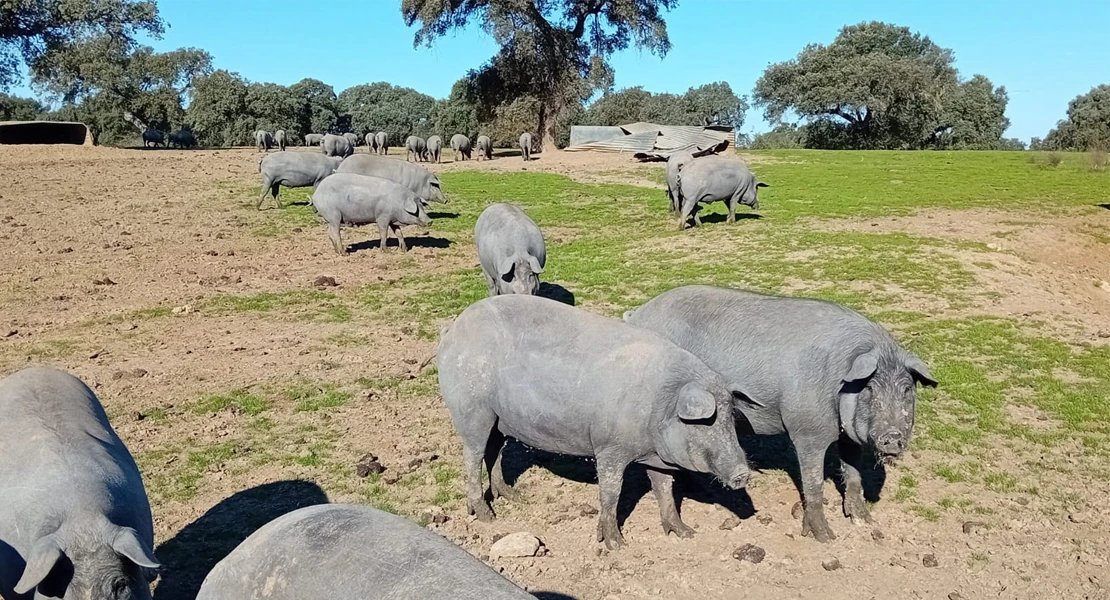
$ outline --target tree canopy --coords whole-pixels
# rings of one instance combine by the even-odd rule
[[[1050,130],[1043,140],[1034,137],[1032,145],[1033,149],[1056,150],[1110,150],[1110,84],[1102,84],[1091,89],[1088,93],[1080,95],[1069,102],[1066,119],[1059,121],[1054,129]]]
[[[132,47],[139,32],[159,38],[165,29],[154,0],[7,0],[0,3],[0,91],[20,82],[19,64],[26,64],[33,73],[42,70],[44,64],[59,62],[59,57],[92,38],[107,36],[114,38],[117,44],[123,47]]]
[[[664,93],[653,94],[640,87],[627,88],[606,94],[590,104],[580,119],[582,124],[608,126],[643,121],[672,125],[702,125],[708,122],[731,127],[742,127],[748,105],[745,99],[734,94],[729,84],[725,82],[717,82],[689,89],[684,95]]]
[[[1004,87],[995,88],[987,78],[980,75],[961,83],[951,51],[906,28],[879,22],[845,26],[830,45],[808,44],[795,59],[769,66],[756,85],[754,93],[755,104],[763,108],[768,119],[779,123],[788,113],[804,118],[811,126],[807,140],[818,147],[910,149],[938,147],[991,148],[1001,143],[1001,135],[1009,124],[1004,115],[1007,97]]]
[[[420,25],[414,37],[414,46],[431,45],[449,32],[476,21],[501,47],[500,51],[472,76],[474,83],[483,88],[479,98],[498,100],[483,110],[488,114],[525,97],[534,98],[538,113],[534,130],[540,133],[543,147],[554,147],[558,124],[569,119],[568,112],[599,89],[608,89],[612,84],[612,71],[608,61],[612,54],[633,45],[663,57],[671,47],[662,13],[677,5],[677,0],[553,0],[541,2],[528,0],[402,0],[402,15],[407,26]]]

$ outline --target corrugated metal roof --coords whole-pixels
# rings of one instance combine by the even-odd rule
[[[653,130],[637,134],[623,136],[616,138],[586,143],[566,148],[567,151],[587,151],[585,150],[620,153],[627,153],[648,152],[654,149],[659,133]]]
[[[572,151],[632,152],[640,158],[665,158],[673,153],[686,150],[698,155],[725,150],[733,135],[732,129],[721,126],[670,126],[644,122],[637,122],[619,126],[627,135],[586,143],[574,144],[565,150]],[[572,128],[572,140],[577,132],[580,139],[588,134],[585,130],[576,132],[577,126]]]
[[[619,127],[613,126],[572,126],[570,136],[570,145],[575,146],[586,143],[597,141],[610,139],[627,135],[626,131]]]

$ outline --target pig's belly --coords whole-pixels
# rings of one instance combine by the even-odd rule
[[[591,434],[592,430],[598,425],[595,411],[588,410],[572,391],[566,390],[562,393],[542,393],[530,386],[513,386],[498,395],[495,410],[498,416],[498,429],[503,433],[531,447],[549,452],[579,456],[595,456],[595,448]]]

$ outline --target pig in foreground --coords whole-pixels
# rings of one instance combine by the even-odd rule
[[[479,135],[476,142],[479,159],[483,158],[489,161],[492,157],[492,141],[487,135]]]
[[[324,138],[323,134],[310,133],[305,135],[305,146],[311,146],[320,145]]]
[[[336,172],[345,173],[355,173],[368,176],[378,177],[392,181],[406,187],[426,202],[437,202],[446,204],[447,200],[443,194],[440,180],[437,175],[418,165],[393,159],[360,154],[346,158],[338,168]]]
[[[287,152],[266,155],[259,164],[262,181],[261,193],[258,205],[259,210],[268,193],[272,194],[277,206],[281,209],[281,203],[278,196],[280,187],[301,187],[316,186],[325,178],[335,172],[343,160],[339,157],[331,157],[320,154],[301,152]]]
[[[345,253],[340,232],[340,224],[357,225],[377,223],[381,242],[381,251],[385,251],[388,233],[391,228],[403,252],[408,250],[400,228],[403,225],[428,225],[430,221],[422,201],[408,189],[392,181],[350,173],[337,173],[324,179],[317,187],[312,199],[313,206],[328,225],[328,231],[334,250],[341,255]]]
[[[213,568],[202,584],[196,600],[244,600],[256,598],[271,600],[305,600],[313,598],[337,600],[525,600],[533,597],[445,538],[402,517],[360,505],[326,504],[296,510],[270,522],[251,535]]]
[[[423,161],[427,159],[427,142],[422,138],[411,134],[405,141],[406,155],[406,161],[411,156],[413,162],[419,161]]]
[[[536,295],[540,286],[539,276],[543,271],[546,261],[545,242],[541,231],[532,219],[519,208],[510,204],[499,203],[491,205],[480,214],[475,227],[475,240],[482,269],[485,275],[490,296],[505,294],[521,294]]]
[[[354,153],[354,147],[346,137],[332,134],[326,134],[321,142],[322,153],[329,156],[347,157]]]
[[[677,171],[676,182],[682,201],[679,228],[684,229],[692,215],[697,225],[701,224],[699,212],[701,205],[721,200],[726,202],[729,212],[727,223],[735,223],[736,208],[740,204],[744,204],[757,211],[759,207],[757,192],[759,187],[768,187],[765,183],[759,182],[742,161],[714,156],[696,159]]]
[[[597,539],[612,549],[625,543],[617,523],[616,509],[626,467],[635,461],[646,465],[661,511],[664,530],[687,538],[694,533],[679,517],[673,495],[673,471],[684,469],[714,474],[730,488],[744,487],[749,473],[745,457],[737,441],[731,398],[723,380],[698,358],[653,333],[541,297],[508,294],[484,299],[468,307],[443,334],[437,355],[440,388],[454,424],[462,439],[468,510],[484,522],[494,518],[482,481],[483,459],[488,467],[492,497],[511,496],[512,490],[504,481],[500,461],[506,435],[542,451],[596,458],[601,509]]]
[[[360,140],[359,136],[356,133],[347,132],[342,134],[342,135],[349,143],[353,149],[357,147]]]
[[[267,151],[273,147],[274,143],[273,137],[268,131],[260,130],[255,132],[254,136],[256,148],[260,151]]]
[[[665,171],[666,183],[666,191],[670,204],[670,210],[672,214],[678,215],[682,205],[682,201],[677,179],[679,171],[694,160],[694,156],[688,151],[681,151],[673,154],[668,158]]]
[[[532,151],[533,137],[531,133],[526,132],[521,135],[519,139],[519,146],[521,150],[523,161],[530,161]]]
[[[142,480],[131,454],[113,430],[102,407],[93,392],[76,377],[54,368],[27,368],[0,380],[0,592],[0,598],[128,599],[151,599],[149,584],[160,565],[153,554],[153,526],[149,504]]]
[[[284,130],[277,130],[274,134],[274,140],[280,151],[285,151],[286,147],[286,134]]]
[[[843,513],[857,523],[872,521],[863,497],[860,473],[863,448],[869,448],[885,461],[900,456],[908,446],[914,422],[917,384],[936,386],[928,367],[916,356],[904,349],[885,328],[841,305],[813,299],[780,297],[709,286],[685,286],[666,292],[626,315],[626,322],[659,334],[696,355],[724,378],[734,394],[747,389],[760,403],[737,402],[736,406],[758,435],[789,434],[799,460],[804,508],[803,533],[823,542],[835,538],[822,511],[825,454],[830,445],[837,444],[845,482]]]
[[[165,147],[164,136],[161,131],[152,128],[148,128],[142,132],[142,136],[144,147],[149,147],[151,146],[156,147],[160,145]]]
[[[470,160],[472,153],[472,148],[470,139],[466,135],[460,134],[456,134],[451,138],[450,142],[454,155],[454,160],[457,162],[461,160]]]
[[[426,148],[428,156],[432,162],[439,164],[441,161],[441,154],[443,146],[443,142],[441,137],[437,135],[433,135],[426,139]]]
[[[375,136],[376,149],[380,155],[388,155],[389,139],[387,132],[378,132]]]

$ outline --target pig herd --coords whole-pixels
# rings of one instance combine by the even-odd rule
[[[489,292],[442,329],[435,358],[441,395],[461,441],[467,512],[484,522],[494,518],[495,501],[519,499],[502,474],[502,452],[509,437],[537,450],[595,459],[600,507],[596,540],[614,550],[626,543],[618,524],[617,506],[628,465],[644,466],[659,508],[663,534],[691,538],[696,530],[682,521],[675,498],[674,475],[681,470],[709,474],[730,490],[744,489],[751,473],[738,434],[786,435],[794,445],[799,467],[803,534],[823,543],[836,538],[822,508],[825,457],[830,451],[840,459],[844,516],[856,523],[872,523],[859,474],[866,460],[892,461],[906,451],[913,429],[918,385],[937,386],[929,368],[881,326],[843,306],[830,302],[697,285],[674,288],[617,318],[605,317],[541,296],[540,276],[548,265],[543,232],[522,209],[497,202],[480,212],[474,232],[478,261]],[[0,598],[145,599],[161,565],[155,556],[151,512],[139,471],[93,392],[76,377],[55,369],[36,367],[0,379]],[[205,600],[334,598],[507,599],[532,597],[447,540],[400,517],[359,505],[319,505],[291,512],[260,528],[214,567],[197,596]],[[316,187],[310,201],[325,222],[335,252],[345,252],[339,226],[376,223],[383,244],[391,232],[405,250],[402,225],[428,225],[427,202],[446,202],[438,176],[415,164],[374,154],[340,155],[287,152],[266,155],[258,165],[263,180],[259,206],[282,187]],[[741,161],[681,154],[672,157],[666,168],[667,195],[683,229],[707,202],[725,201],[732,221],[738,203],[758,209],[758,181]],[[442,139],[408,140],[405,146],[416,162],[426,152],[434,161],[442,150]],[[455,135],[450,144],[457,157],[470,157],[470,140]],[[489,139],[478,138],[477,151],[488,158]]]

